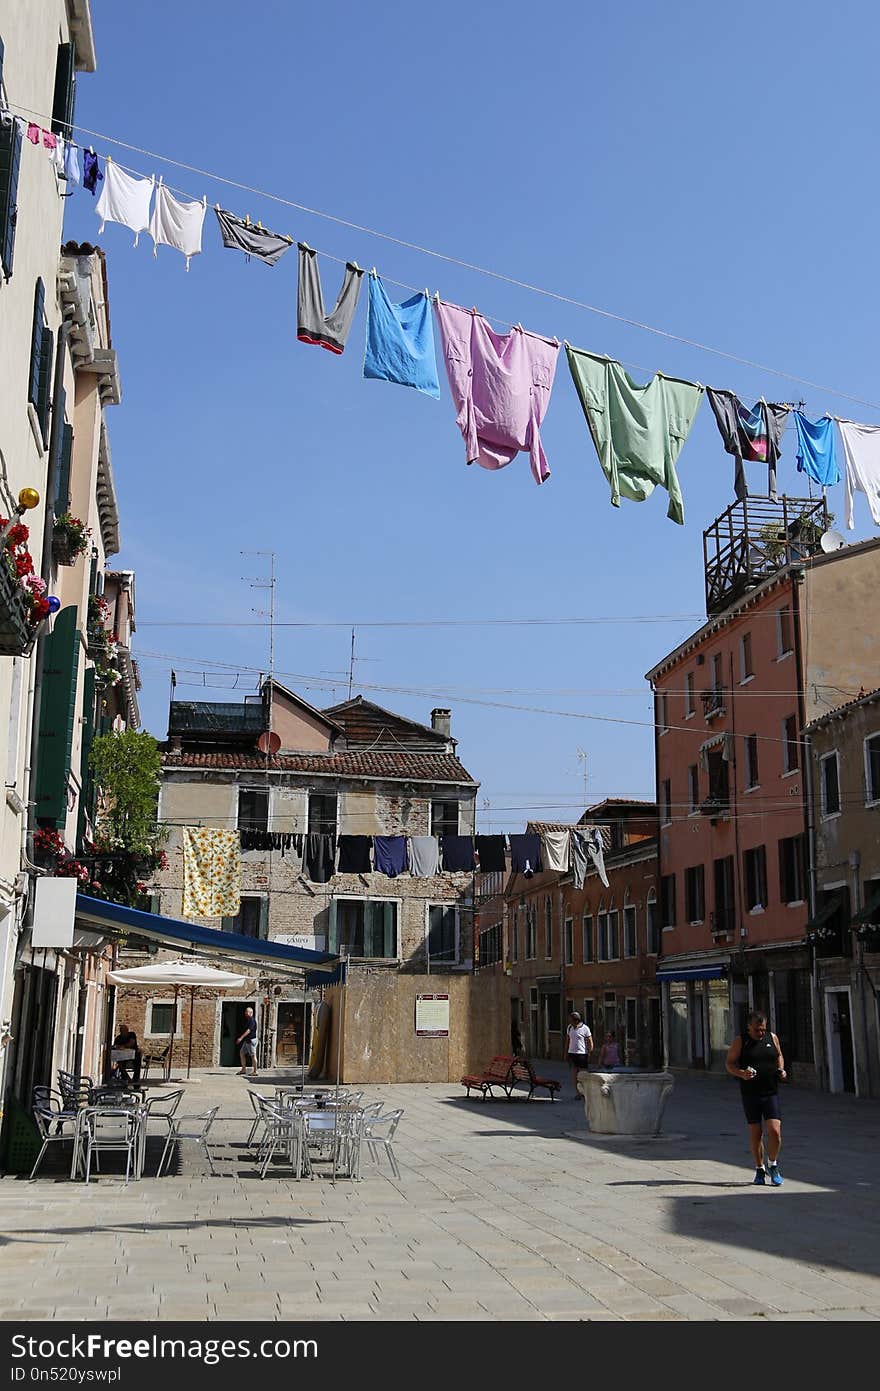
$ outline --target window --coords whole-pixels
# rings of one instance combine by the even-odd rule
[[[537,955],[537,909],[533,906],[526,907],[526,947],[525,956],[527,960],[536,959]]]
[[[779,864],[781,901],[786,904],[800,903],[805,897],[804,848],[802,835],[779,840]]]
[[[459,805],[457,801],[432,801],[431,808],[431,835],[439,837],[445,835],[457,835],[459,831]]]
[[[766,848],[762,845],[753,849],[745,850],[744,855],[745,904],[746,911],[752,911],[766,907],[768,902],[766,865]]]
[[[549,895],[545,901],[545,959],[551,959],[553,954],[552,911],[552,901]]]
[[[792,615],[790,605],[786,604],[777,611],[778,657],[784,657],[793,651],[792,639]]]
[[[397,959],[397,918],[398,906],[396,902],[364,899],[340,899],[331,900],[330,912],[329,949],[332,954],[346,952],[354,957],[388,959]]]
[[[594,1003],[592,999],[584,998],[581,1013],[583,1021],[586,1025],[595,1040]]]
[[[685,918],[688,923],[700,923],[704,921],[705,915],[705,875],[703,864],[685,869]]]
[[[564,953],[564,964],[569,965],[573,964],[573,922],[571,918],[564,919],[563,945]]]
[[[657,721],[659,733],[662,735],[668,733],[668,718],[667,693],[663,691],[657,694]]]
[[[0,262],[5,280],[12,276],[18,207],[17,203],[22,141],[21,131],[17,121],[12,120],[8,126],[0,125]]]
[[[671,780],[665,778],[660,785],[660,798],[661,824],[666,824],[670,823],[672,819],[671,808]]]
[[[796,772],[799,765],[797,723],[796,717],[793,715],[786,718],[783,724],[783,769],[784,773]]]
[[[149,1035],[156,1035],[168,1038],[171,1033],[175,1007],[173,1002],[165,1002],[149,1001],[148,1006],[148,1012],[145,1033]],[[178,1002],[176,1019],[174,1025],[175,1036],[180,1035],[180,1002]]]
[[[457,942],[458,938],[458,910],[454,905],[432,904],[428,906],[428,924],[427,951],[430,961],[456,962],[458,958]]]
[[[593,959],[593,919],[592,915],[583,915],[582,920],[582,959],[584,964],[589,964]]]
[[[636,932],[637,926],[635,905],[626,905],[623,912],[624,956],[630,958],[636,956],[637,952]]]
[[[516,963],[519,959],[519,932],[518,911],[515,907],[511,909],[509,917],[511,955],[511,962]]]
[[[269,815],[269,793],[268,788],[255,789],[243,787],[239,787],[238,794],[238,828],[243,829],[250,829],[267,830]]]
[[[652,888],[648,896],[646,914],[647,953],[651,955],[658,955],[660,950],[660,923],[656,893]]]
[[[824,756],[820,760],[820,775],[822,816],[826,818],[839,814],[841,809],[840,801],[838,755],[834,752]]]
[[[688,792],[689,810],[691,814],[698,812],[700,804],[699,783],[699,772],[698,765],[691,765],[688,769]]]
[[[712,930],[716,933],[729,933],[733,931],[735,914],[734,883],[734,864],[733,855],[714,860],[714,908],[712,920]]]
[[[52,131],[67,139],[71,138],[74,113],[76,80],[75,71],[75,55],[73,42],[58,45],[52,117]]]
[[[676,926],[676,878],[674,874],[661,876],[661,923],[663,928]]]
[[[865,741],[865,766],[866,788],[866,800],[869,805],[880,801],[880,732],[868,737]]]
[[[716,693],[720,693],[723,689],[723,657],[721,653],[715,653],[712,657],[712,687]]]
[[[740,640],[740,674],[741,684],[749,680],[754,676],[754,669],[753,665],[751,633],[744,633]]]
[[[619,915],[617,911],[609,911],[607,918],[606,940],[607,954],[605,959],[612,960],[618,959],[620,954],[619,945],[619,932],[618,923]]]
[[[597,937],[596,948],[597,960],[603,960],[607,959],[607,913],[601,910],[597,915]]]
[[[239,913],[233,917],[223,917],[222,922],[222,930],[255,939],[268,937],[268,897],[263,895],[243,896],[241,897]]]
[[[44,447],[48,447],[49,435],[50,396],[54,340],[51,330],[47,327],[45,317],[45,292],[42,279],[36,281],[32,335],[28,399],[35,409],[39,423]]]
[[[717,747],[707,751],[708,779],[709,786],[708,793],[708,801],[718,808],[723,810],[729,806],[729,764],[724,755],[725,747]]]
[[[692,716],[695,712],[694,697],[694,686],[695,680],[694,675],[692,672],[685,675],[685,718]]]
[[[70,482],[73,445],[73,430],[71,425],[65,421],[59,435],[59,443],[57,453],[56,474],[57,482],[54,509],[56,517],[69,511],[71,501],[70,494]],[[59,413],[63,415],[65,407],[65,394],[62,388],[61,401],[58,407]]]
[[[498,923],[480,932],[479,959],[480,968],[496,964],[502,961],[502,925]]]
[[[745,735],[745,782],[746,788],[756,788],[759,784],[758,753],[758,738],[756,734]]]
[[[625,1018],[626,1038],[628,1043],[635,1044],[638,1037],[637,1014],[637,1002],[635,998],[627,997],[625,1001]],[[634,1049],[627,1048],[627,1058],[634,1054]]]
[[[335,836],[337,831],[337,794],[309,793],[308,802],[308,832]]]

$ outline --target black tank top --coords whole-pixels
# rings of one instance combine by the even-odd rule
[[[740,1066],[744,1069],[750,1067],[754,1068],[757,1075],[748,1081],[740,1079],[741,1090],[747,1096],[765,1096],[775,1094],[778,1090],[778,1068],[779,1052],[768,1029],[762,1038],[755,1040],[747,1033],[743,1034],[740,1058]]]

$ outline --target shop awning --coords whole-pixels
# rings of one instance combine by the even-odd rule
[[[880,882],[874,882],[869,890],[864,907],[853,916],[853,922],[859,924],[871,922],[880,912]]]
[[[284,976],[300,976],[303,971],[330,974],[339,967],[339,956],[294,947],[267,939],[255,939],[239,934],[203,927],[184,920],[179,920],[78,894],[76,898],[76,922],[101,930],[108,938],[135,936],[179,952],[192,951],[205,958],[250,966],[261,972],[273,971]]]
[[[820,928],[839,912],[843,901],[842,895],[834,894],[826,900],[822,907],[818,909],[814,917],[807,922],[805,932],[811,932]]]
[[[726,967],[722,964],[687,967],[672,967],[657,970],[656,975],[657,981],[679,981],[711,979],[716,979],[725,975]]]

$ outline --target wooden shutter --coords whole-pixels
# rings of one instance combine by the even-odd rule
[[[260,939],[267,939],[269,934],[269,900],[267,895],[260,898],[259,909],[258,935]]]
[[[236,919],[233,917],[225,916],[221,918],[221,930],[225,932],[234,932],[236,929]]]
[[[95,696],[96,676],[95,667],[89,667],[85,670],[82,709],[83,727],[80,772],[81,787],[78,818],[78,841],[81,846],[85,830],[86,815],[92,815],[93,777],[89,761],[95,733]]]
[[[337,900],[334,897],[330,902],[328,910],[328,924],[327,947],[328,952],[333,953],[338,952]]]
[[[52,119],[52,131],[66,138],[71,138],[75,99],[75,51],[72,42],[58,45]]]
[[[54,335],[48,327],[42,327],[41,348],[39,369],[37,410],[40,422],[44,447],[48,447],[51,389],[51,381],[54,352]]]
[[[17,201],[22,141],[21,129],[14,119],[8,127],[0,126],[0,259],[4,276],[7,280],[12,276],[16,227],[18,209]]]
[[[80,646],[80,635],[77,623],[77,609],[69,605],[57,615],[52,633],[46,641],[41,697],[39,743],[35,794],[37,819],[42,823],[51,823],[57,828],[63,828],[67,818],[67,793],[76,710],[76,695]]]
[[[38,408],[41,357],[42,353],[42,338],[44,319],[44,313],[45,293],[42,279],[38,278],[36,282],[35,293],[28,399],[34,406]]]
[[[60,441],[55,508],[56,517],[68,512],[71,504],[70,483],[73,440],[73,427],[65,421],[60,434]]]

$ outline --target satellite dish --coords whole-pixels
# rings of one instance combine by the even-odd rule
[[[844,536],[838,531],[834,529],[830,529],[821,536],[820,541],[821,550],[826,553],[830,553],[843,548],[846,544]]]
[[[277,753],[281,746],[281,739],[279,735],[273,731],[266,731],[259,736],[257,743],[257,747],[263,754],[273,755]]]

